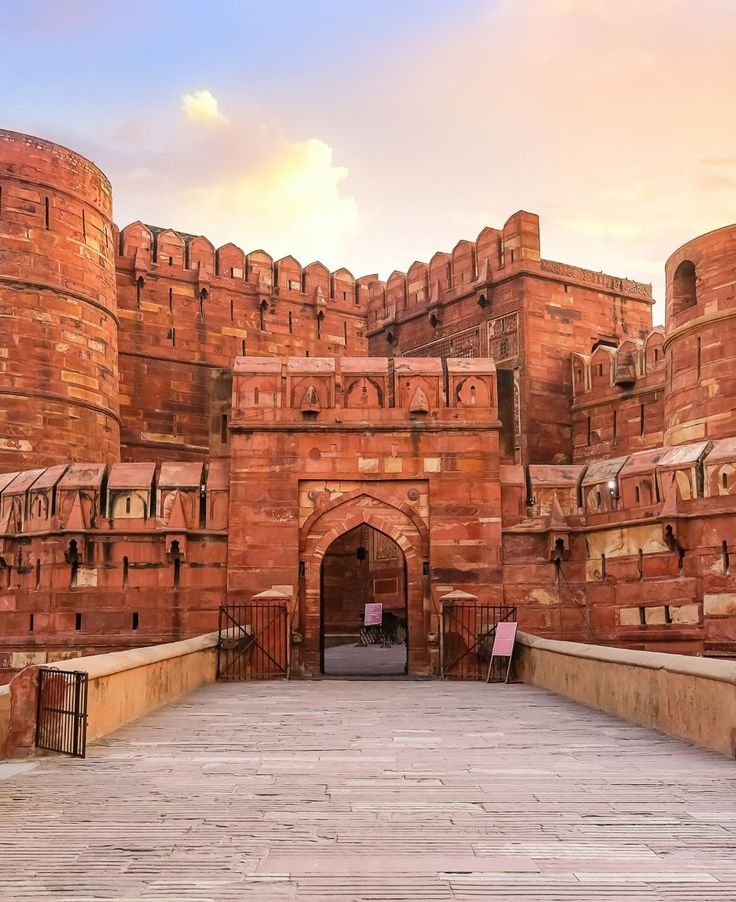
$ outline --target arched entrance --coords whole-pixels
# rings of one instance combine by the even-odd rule
[[[316,675],[322,672],[322,587],[323,559],[335,541],[357,527],[368,526],[390,539],[401,549],[405,564],[405,587],[408,641],[408,674],[429,674],[431,669],[428,639],[431,631],[432,607],[429,584],[429,533],[421,517],[409,505],[397,500],[381,497],[378,491],[371,488],[351,491],[329,501],[316,510],[302,525],[300,543],[299,632],[302,638],[293,659],[297,671],[305,675]]]
[[[407,598],[407,571],[405,557],[399,545],[386,534],[366,523],[361,523],[334,539],[323,556],[321,578],[321,672],[328,675],[400,676],[406,673],[408,661]]]

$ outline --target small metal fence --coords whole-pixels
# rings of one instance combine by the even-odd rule
[[[86,752],[88,674],[84,672],[58,670],[42,666],[39,670],[39,679],[36,730],[36,747],[84,759]]]
[[[217,652],[217,679],[224,681],[234,681],[281,678],[288,678],[290,666],[288,625],[289,621],[287,603],[281,602],[256,602],[224,605],[219,608],[219,632]]]
[[[516,621],[516,608],[512,606],[459,601],[444,601],[442,611],[441,675],[443,679],[461,679],[465,680],[486,679],[497,624],[502,621]]]

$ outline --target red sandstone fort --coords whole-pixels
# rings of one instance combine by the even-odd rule
[[[219,605],[269,591],[290,600],[293,672],[317,675],[324,645],[355,630],[357,602],[375,601],[406,613],[409,673],[437,672],[440,598],[461,590],[489,603],[515,605],[522,630],[564,639],[726,657],[736,656],[736,472],[736,224],[696,238],[675,251],[666,264],[666,327],[653,329],[651,286],[542,258],[538,217],[525,211],[383,281],[257,250],[246,253],[231,243],[217,249],[205,238],[136,222],[120,230],[113,224],[111,186],[99,168],[69,149],[33,137],[0,130],[0,670],[7,676],[28,664],[194,636],[216,629]]]

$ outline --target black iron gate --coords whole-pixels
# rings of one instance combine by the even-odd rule
[[[504,605],[492,605],[473,602],[447,600],[443,603],[442,616],[442,644],[441,648],[442,678],[451,679],[486,679],[496,627],[500,621],[516,621],[516,607]]]
[[[235,681],[289,677],[290,662],[289,657],[288,610],[286,601],[278,602],[269,601],[226,605],[219,608],[219,633],[217,655],[217,679],[225,681]]]
[[[36,747],[83,758],[86,752],[88,674],[84,672],[58,670],[42,666],[39,670],[39,679],[36,730]]]

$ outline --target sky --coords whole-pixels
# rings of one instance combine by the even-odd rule
[[[518,209],[540,214],[543,257],[653,283],[661,322],[664,261],[680,244],[706,231],[736,221],[736,2],[732,0],[261,0],[127,0],[123,4],[89,0],[0,0],[3,25],[0,125],[60,142],[90,157],[113,181],[115,221],[121,226],[135,220],[207,236],[216,246],[232,241],[248,252],[261,247],[277,258],[291,253],[304,265],[318,258],[333,270],[345,265],[356,276],[373,273],[386,277],[478,233],[486,226],[500,227]]]

